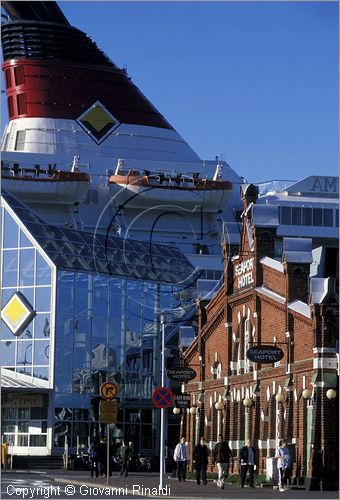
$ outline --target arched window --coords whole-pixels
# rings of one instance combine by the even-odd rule
[[[247,352],[250,346],[251,337],[250,328],[251,328],[250,321],[249,319],[246,319],[244,325],[244,372],[247,373],[251,371],[250,368],[251,363],[247,357]]]
[[[238,332],[239,345],[237,355],[237,374],[240,374],[244,372],[245,349],[245,325],[246,319],[244,318],[243,317],[239,325]]]

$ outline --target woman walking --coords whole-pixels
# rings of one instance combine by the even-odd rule
[[[290,469],[291,459],[287,445],[287,442],[284,440],[280,440],[278,449],[277,449],[275,457],[277,458],[277,466],[279,477],[279,491],[281,492],[285,491],[285,487],[287,483],[290,476]]]

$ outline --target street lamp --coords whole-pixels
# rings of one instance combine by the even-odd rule
[[[246,398],[243,400],[243,404],[246,408],[250,408],[253,404],[252,398],[251,400],[250,398]]]
[[[302,393],[302,397],[305,399],[310,399],[312,396],[312,392],[311,390],[306,388],[307,389],[304,389]]]
[[[179,415],[181,411],[180,408],[176,407],[174,408],[173,409],[173,414],[178,415]]]
[[[198,411],[198,407],[196,406],[192,406],[189,411],[190,411],[190,414],[195,415],[197,415]]]
[[[278,402],[283,402],[285,398],[284,394],[281,392],[282,393],[277,393],[275,396],[275,400]]]
[[[222,411],[224,406],[222,402],[223,401],[219,401],[215,403],[215,409],[219,411]]]
[[[328,389],[326,393],[326,397],[331,400],[332,399],[336,398],[337,394],[335,390],[333,389]]]

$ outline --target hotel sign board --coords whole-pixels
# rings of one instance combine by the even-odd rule
[[[254,283],[253,271],[254,269],[254,258],[252,257],[240,263],[235,265],[234,270],[234,275],[236,280],[236,284],[239,289]]]
[[[168,369],[167,374],[168,378],[175,381],[182,382],[186,382],[191,380],[195,378],[196,376],[196,371],[191,368],[178,366],[170,369]]]
[[[190,394],[184,393],[180,394],[175,394],[174,397],[174,401],[175,407],[182,408],[189,408],[190,406],[191,398]]]
[[[255,363],[270,364],[275,363],[281,360],[285,356],[281,348],[271,345],[256,345],[249,348],[246,353],[247,358],[251,361]]]

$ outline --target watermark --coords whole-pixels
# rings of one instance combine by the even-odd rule
[[[115,496],[158,496],[171,496],[170,486],[168,485],[162,488],[160,486],[156,487],[147,487],[142,484],[138,484],[126,485],[121,487],[105,486],[96,486],[84,484],[77,486],[70,484],[63,486],[48,485],[44,486],[25,487],[9,484],[6,489],[7,495],[13,498],[28,499],[56,499],[59,497],[71,497],[76,496],[77,498],[82,497],[106,497],[111,498]]]

